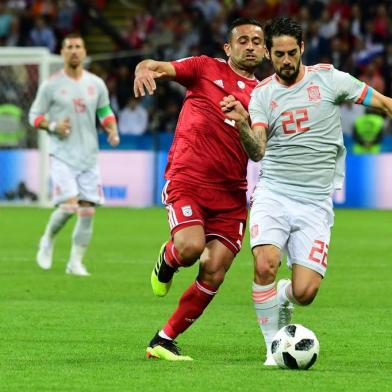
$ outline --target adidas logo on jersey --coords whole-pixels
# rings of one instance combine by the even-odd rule
[[[277,102],[273,100],[272,100],[270,104],[270,109],[272,110],[277,108],[278,106]]]

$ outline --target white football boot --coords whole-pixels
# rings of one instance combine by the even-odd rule
[[[90,276],[90,274],[87,270],[84,264],[80,263],[76,263],[71,261],[67,264],[66,271],[66,273],[71,275],[82,276]]]
[[[264,366],[277,366],[277,364],[274,359],[271,352],[271,347],[269,344],[267,347],[266,358],[264,362]]]
[[[48,238],[42,237],[39,244],[39,249],[36,257],[36,261],[39,267],[45,270],[49,270],[50,269],[52,265],[53,249],[53,241],[46,239]]]
[[[285,326],[291,323],[292,316],[294,307],[292,303],[287,301],[286,303],[279,303],[279,311],[278,328],[280,329]],[[291,283],[291,279],[282,279],[280,280],[279,280],[277,285],[278,299],[279,301],[279,293],[281,290],[285,290],[286,286]]]

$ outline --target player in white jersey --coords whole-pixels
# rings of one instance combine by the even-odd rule
[[[64,60],[64,69],[50,78],[41,85],[29,113],[30,124],[36,128],[46,130],[50,138],[51,172],[54,202],[56,206],[50,218],[40,242],[36,261],[41,268],[50,269],[52,265],[53,239],[74,213],[78,216],[72,235],[72,246],[66,272],[73,275],[88,276],[89,274],[82,260],[92,235],[93,221],[95,206],[103,203],[103,194],[97,161],[98,153],[98,144],[96,124],[97,115],[102,126],[108,134],[108,142],[113,146],[120,144],[115,117],[109,105],[108,91],[102,79],[84,70],[83,65],[86,55],[84,40],[77,34],[69,34],[63,41],[61,52]]]
[[[275,365],[270,349],[270,343],[277,330],[290,322],[293,304],[308,305],[314,300],[326,271],[330,232],[333,222],[331,192],[342,185],[345,153],[340,118],[339,103],[349,101],[377,108],[392,117],[392,100],[346,73],[337,70],[331,65],[304,66],[301,61],[304,45],[300,25],[289,18],[277,18],[265,27],[267,55],[276,73],[262,82],[254,89],[249,108],[252,132],[245,146],[251,159],[258,161],[263,157],[260,179],[253,194],[250,221],[251,246],[255,263],[255,272],[252,294],[258,321],[266,343],[267,351],[266,365]],[[233,96],[227,96],[221,103],[222,109],[230,119],[235,121],[240,133],[249,133],[249,115]],[[276,287],[275,280],[283,252],[287,253],[287,262],[292,271],[292,278],[279,281]]]

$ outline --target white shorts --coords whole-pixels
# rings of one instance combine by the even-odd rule
[[[257,187],[252,197],[252,205],[250,215],[250,242],[252,250],[255,246],[270,244],[274,245],[287,254],[287,264],[290,269],[293,264],[298,264],[309,268],[324,276],[327,268],[328,247],[329,247],[331,227],[333,226],[334,216],[331,198],[320,202],[316,201],[298,201],[267,189]]]
[[[100,205],[104,203],[104,199],[102,185],[98,165],[88,170],[81,170],[73,167],[62,161],[52,157],[51,162],[52,195],[54,204],[57,205],[71,198],[75,197],[79,200],[83,200],[91,202],[97,205]]]

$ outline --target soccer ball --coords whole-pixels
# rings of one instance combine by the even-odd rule
[[[273,339],[271,347],[272,354],[275,361],[279,367],[289,369],[300,369],[307,370],[315,363],[319,354],[319,343],[317,337],[312,331],[300,324],[289,324],[279,330]]]

